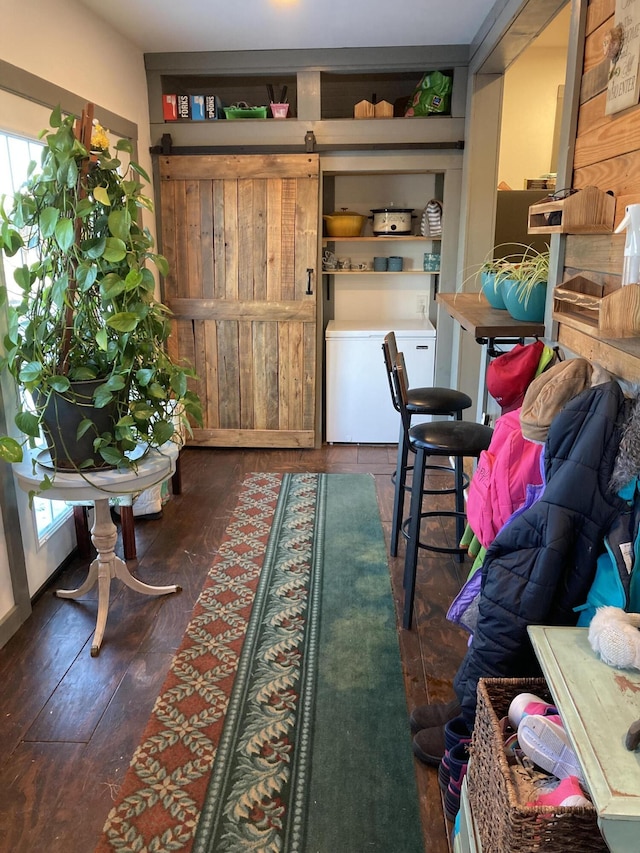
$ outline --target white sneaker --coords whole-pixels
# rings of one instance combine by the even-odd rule
[[[525,715],[518,726],[518,741],[521,749],[533,762],[543,769],[561,779],[576,775],[584,783],[584,774],[559,716]]]

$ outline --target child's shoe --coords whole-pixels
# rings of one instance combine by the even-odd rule
[[[557,715],[559,710],[553,705],[546,702],[536,695],[531,693],[520,693],[512,701],[509,708],[508,715],[509,721],[512,727],[517,730],[522,718],[526,715],[536,714],[542,716]]]
[[[523,717],[518,727],[518,741],[521,749],[532,761],[544,770],[561,779],[571,776],[576,776],[584,782],[584,776],[577,757],[571,745],[567,734],[558,715],[543,716],[537,715],[528,715]]]
[[[449,780],[444,799],[444,809],[447,819],[452,822],[455,820],[460,808],[461,786],[468,769],[469,755],[469,742],[464,742],[456,745],[451,749],[448,756],[449,768]]]
[[[438,775],[439,784],[442,790],[446,791],[448,786],[450,777],[449,754],[454,747],[460,744],[469,744],[471,740],[471,733],[463,717],[459,716],[446,723],[444,728],[445,746],[445,752],[439,766]]]
[[[539,806],[543,805],[569,807],[570,806],[578,806],[587,807],[592,805],[590,801],[586,798],[579,780],[576,776],[568,776],[562,780],[550,790],[548,785],[545,785],[543,790],[534,798],[536,799],[526,804],[529,806]]]

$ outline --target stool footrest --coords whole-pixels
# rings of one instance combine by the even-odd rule
[[[422,549],[440,553],[462,555],[467,554],[467,549],[463,547],[449,547],[432,545],[419,540],[417,543],[417,547]],[[446,510],[442,511],[430,511],[420,513],[420,519],[429,518],[438,518],[447,517],[466,520],[466,513],[452,510]],[[408,528],[411,521],[411,516],[403,522],[401,530],[403,537],[407,540],[409,539]]]

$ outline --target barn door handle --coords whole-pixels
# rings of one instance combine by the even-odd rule
[[[312,287],[311,284],[312,280],[313,268],[307,268],[307,284],[306,295],[313,295]]]

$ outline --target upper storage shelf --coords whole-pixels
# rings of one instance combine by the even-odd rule
[[[417,147],[451,149],[463,147],[467,79],[468,49],[465,45],[420,47],[307,50],[178,53],[145,55],[148,86],[152,145],[158,145],[165,134],[170,134],[173,146],[194,148],[248,146],[261,148],[295,146],[305,150],[305,134],[312,132],[315,146],[397,146],[403,144]],[[216,95],[223,107],[242,101],[254,106],[268,105],[268,86],[278,94],[286,84],[291,116],[284,120],[250,118],[232,121],[226,119],[165,121],[162,108],[163,94]],[[404,118],[404,104],[427,71],[438,69],[453,76],[450,114],[416,118]],[[353,119],[355,104],[374,98],[395,105],[398,117]]]

